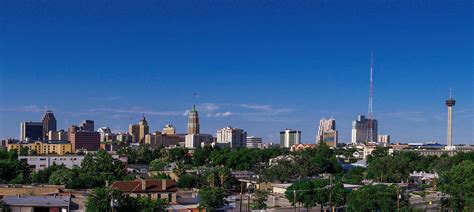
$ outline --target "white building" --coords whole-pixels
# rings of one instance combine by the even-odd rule
[[[320,120],[320,122],[316,139],[316,144],[319,144],[324,143],[329,146],[333,147],[337,147],[338,143],[338,132],[336,129],[336,120],[332,118],[328,119],[323,119]]]
[[[112,137],[113,137],[110,128],[106,127],[101,127],[96,131],[99,132],[100,136],[100,141],[102,142],[106,141],[113,140]]]
[[[209,134],[187,134],[185,137],[185,147],[188,148],[192,149],[200,147],[207,144],[211,144],[214,140],[213,136]]]
[[[47,168],[53,165],[54,164],[59,165],[63,165],[68,168],[70,169],[74,167],[75,166],[80,166],[84,158],[84,155],[66,155],[62,156],[19,156],[17,160],[24,161],[32,168],[36,171],[42,170]]]
[[[285,131],[281,131],[280,134],[280,146],[282,147],[289,148],[294,145],[300,144],[301,142],[301,131],[297,130],[286,129]]]
[[[251,136],[249,137],[247,137],[246,147],[249,148],[256,148],[260,149],[264,148],[262,146],[262,138]]]
[[[217,130],[217,144],[223,144],[227,145],[231,148],[246,147],[247,145],[247,134],[244,130],[228,126],[228,127]]]

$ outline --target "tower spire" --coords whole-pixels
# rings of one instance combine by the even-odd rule
[[[374,138],[375,139],[373,134],[374,130],[374,126],[373,103],[373,51],[371,51],[370,68],[370,73],[369,88],[369,92],[368,111],[368,116],[367,135],[367,142],[374,142]]]

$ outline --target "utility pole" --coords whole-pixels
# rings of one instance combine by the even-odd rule
[[[296,212],[296,190],[293,190],[294,204],[294,212]]]
[[[248,197],[247,207],[247,211],[251,211],[249,210],[250,206],[250,200],[251,196],[250,195],[246,196]]]
[[[243,181],[241,181],[241,185],[240,198],[240,212],[242,212],[242,208],[243,198]]]
[[[332,176],[330,173],[329,177],[330,181],[330,186],[329,190],[330,188],[329,195],[329,205],[331,212],[332,210]]]
[[[397,211],[400,212],[400,188],[397,188]]]

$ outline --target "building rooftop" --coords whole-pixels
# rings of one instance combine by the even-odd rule
[[[68,196],[6,196],[2,199],[7,205],[14,206],[24,206],[45,207],[68,207],[70,204],[70,197]]]
[[[137,179],[133,181],[117,181],[112,184],[112,188],[115,188],[123,192],[130,193],[145,193],[168,192],[177,192],[177,186],[176,181],[172,180],[145,179]],[[144,183],[145,185],[142,184]],[[145,189],[142,188],[144,187]]]

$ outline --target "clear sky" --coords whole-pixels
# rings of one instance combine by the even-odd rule
[[[217,129],[229,125],[244,129],[251,135],[263,137],[265,141],[278,141],[278,132],[286,128],[301,129],[304,143],[313,143],[319,118],[332,116],[336,119],[341,141],[350,141],[351,120],[367,112],[370,51],[374,51],[374,113],[379,122],[379,134],[390,134],[395,142],[418,142],[435,140],[446,143],[446,108],[444,104],[451,87],[457,102],[454,115],[454,143],[474,143],[473,64],[473,1],[448,1],[414,0],[409,1],[377,0],[264,1],[256,0],[168,1],[124,1],[86,0],[82,1],[54,0],[42,1],[0,0],[0,137],[18,137],[20,122],[28,120],[39,121],[47,108],[53,110],[61,129],[85,119],[94,119],[97,127],[106,126],[117,132],[127,130],[129,124],[136,123],[144,112],[152,131],[161,130],[166,123],[174,124],[179,132],[185,132],[186,122],[185,112],[195,103],[201,115],[201,130],[214,135]]]

